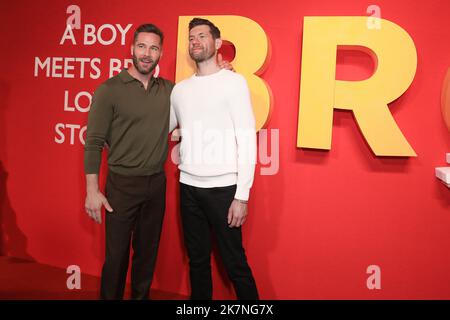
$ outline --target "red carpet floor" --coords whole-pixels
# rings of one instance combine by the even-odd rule
[[[10,257],[0,256],[0,300],[97,300],[99,296],[100,278],[88,275],[81,274],[81,289],[77,289],[69,290],[66,285],[67,279],[70,275],[63,269],[26,260]],[[151,300],[180,300],[187,299],[187,297],[172,293],[156,290],[151,290]],[[129,299],[130,289],[128,284],[125,294],[125,299]]]

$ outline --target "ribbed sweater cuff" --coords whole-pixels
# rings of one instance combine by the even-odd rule
[[[236,190],[235,197],[237,199],[247,201],[249,199],[249,195],[250,189],[245,188],[241,187],[238,185]]]

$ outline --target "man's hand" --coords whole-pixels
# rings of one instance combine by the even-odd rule
[[[247,203],[244,203],[234,199],[229,209],[228,214],[228,223],[229,227],[240,227],[245,223],[248,212],[247,209]]]
[[[226,69],[234,72],[235,71],[232,65],[229,61],[224,61],[222,55],[223,54],[218,53],[217,58],[217,62],[218,66],[222,69]]]
[[[87,194],[85,202],[85,208],[86,212],[89,216],[91,218],[98,223],[101,224],[102,220],[101,215],[101,210],[103,205],[108,212],[113,212],[113,210],[107,200],[105,196],[99,191],[91,191],[87,193]]]

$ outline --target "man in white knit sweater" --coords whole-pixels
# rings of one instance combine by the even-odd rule
[[[230,279],[233,284],[238,299],[246,299],[255,300],[259,298],[257,288],[242,245],[241,227],[247,216],[247,203],[253,181],[256,157],[256,141],[255,124],[248,87],[244,77],[231,71],[220,69],[216,61],[217,51],[222,44],[219,29],[207,19],[194,18],[189,25],[189,52],[197,67],[197,73],[176,85],[171,93],[171,130],[179,125],[181,133],[180,156],[180,194],[181,212],[185,244],[189,258],[191,290],[191,299],[212,299],[212,282],[210,258],[211,252],[211,232],[215,235],[219,251]]]

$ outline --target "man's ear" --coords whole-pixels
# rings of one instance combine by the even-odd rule
[[[215,40],[215,46],[216,50],[220,49],[222,45],[222,40],[223,39],[219,38]]]
[[[135,44],[133,44],[131,45],[130,46],[130,52],[133,57],[134,45]]]

